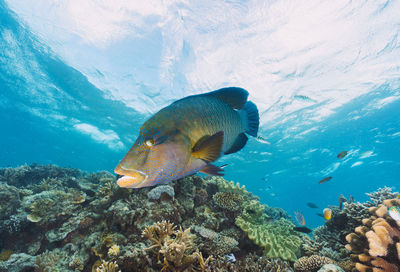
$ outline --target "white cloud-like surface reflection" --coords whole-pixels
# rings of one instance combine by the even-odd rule
[[[183,96],[212,90],[225,86],[240,86],[249,90],[261,113],[262,124],[269,129],[279,125],[285,130],[285,124],[291,124],[289,133],[306,131],[313,124],[335,113],[335,109],[386,84],[393,90],[382,95],[379,102],[372,101],[367,110],[381,107],[399,97],[400,39],[398,35],[400,28],[400,2],[394,1],[181,1],[164,1],[26,0],[22,1],[8,1],[9,5],[52,50],[69,64],[85,74],[92,83],[104,90],[106,96],[123,101],[140,112],[150,114],[174,100]]]

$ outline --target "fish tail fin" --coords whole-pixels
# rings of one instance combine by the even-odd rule
[[[259,113],[257,107],[253,102],[249,101],[247,101],[242,111],[244,114],[242,115],[244,118],[247,125],[246,130],[245,132],[250,135],[254,137],[257,137],[257,135],[259,127]]]

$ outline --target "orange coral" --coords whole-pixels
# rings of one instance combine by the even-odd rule
[[[388,214],[388,208],[394,205],[400,205],[400,199],[390,199],[375,207],[370,207],[371,217],[362,220],[363,226],[355,227],[355,232],[345,236],[348,243],[345,248],[358,255],[355,255],[358,262],[356,264],[356,269],[361,272],[368,271],[381,272],[400,272],[400,223],[392,219]]]

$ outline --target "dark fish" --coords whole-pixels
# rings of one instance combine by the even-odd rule
[[[223,155],[234,153],[242,149],[248,140],[247,134],[257,138],[259,123],[259,114],[255,104],[247,100],[248,92],[242,88],[230,87],[203,94],[190,96],[181,99],[162,109],[145,122],[140,129],[139,135],[132,147],[114,170],[116,174],[123,175],[117,182],[120,187],[131,188],[138,188],[164,184],[192,174],[199,171],[211,175],[223,175],[221,168],[210,164]]]
[[[345,157],[348,153],[347,151],[341,151],[337,156],[338,159],[341,159]]]
[[[318,215],[320,217],[324,218],[324,215],[321,213],[316,213],[316,215]]]
[[[319,208],[315,203],[311,202],[307,202],[306,205],[311,208]]]
[[[312,231],[312,230],[306,227],[294,227],[293,230],[300,232],[307,233],[311,233]]]
[[[321,184],[332,179],[332,176],[328,176],[330,177],[326,177],[322,179],[317,183],[320,184]]]
[[[351,195],[349,195],[349,199],[348,203],[350,203],[350,204],[354,202],[354,197]]]

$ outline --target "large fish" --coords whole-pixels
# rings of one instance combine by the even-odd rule
[[[222,175],[223,169],[211,164],[221,156],[239,151],[244,147],[248,139],[246,134],[256,137],[259,125],[259,117],[257,107],[251,101],[247,101],[248,92],[242,88],[230,87],[199,95],[189,96],[175,102],[156,113],[142,125],[138,138],[125,156],[115,169],[115,173],[123,176],[116,181],[120,187],[131,188],[138,188],[167,183],[200,171],[212,175]]]

